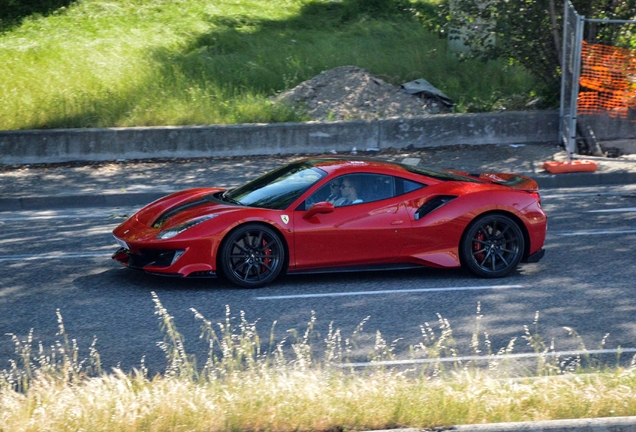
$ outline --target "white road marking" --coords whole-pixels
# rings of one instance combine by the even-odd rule
[[[99,209],[94,211],[89,210],[67,210],[45,211],[29,211],[0,213],[0,221],[4,222],[9,221],[49,220],[62,219],[107,218],[122,219],[136,212],[132,209],[112,208],[108,210]]]
[[[546,357],[556,357],[603,354],[636,353],[636,348],[623,348],[619,349],[580,350],[539,353],[523,353],[483,356],[465,356],[437,358],[399,360],[393,360],[373,362],[366,362],[346,363],[335,365],[338,367],[344,368],[357,367],[385,366],[392,366],[422,364],[426,364],[473,361],[498,361],[510,359],[516,359]]]
[[[558,188],[556,189],[548,188],[540,190],[542,198],[569,198],[595,196],[617,196],[632,195],[636,190],[636,188],[632,185],[625,186],[611,187],[577,188]]]
[[[34,261],[41,260],[64,259],[87,258],[108,257],[112,256],[112,252],[84,252],[74,253],[54,252],[49,253],[39,254],[22,255],[0,256],[0,262]]]
[[[636,212],[636,207],[633,207],[629,208],[618,208],[612,209],[594,210],[586,211],[589,213],[602,213],[623,212]]]
[[[78,219],[99,218],[120,217],[113,214],[77,214],[75,215],[50,215],[30,216],[26,216],[0,217],[0,221],[18,221],[41,220],[66,219]]]
[[[632,229],[628,230],[610,230],[588,231],[584,231],[562,232],[550,232],[550,234],[561,236],[584,236],[605,235],[609,235],[632,234],[636,234],[636,229]]]
[[[571,198],[583,197],[596,196],[618,196],[625,195],[625,192],[593,192],[571,193],[541,193],[541,190],[539,190],[542,199]]]
[[[525,285],[494,285],[492,286],[477,286],[455,287],[431,288],[412,289],[392,290],[361,291],[326,293],[305,294],[270,296],[255,297],[255,300],[274,300],[293,299],[331,297],[358,296],[367,295],[381,295],[392,294],[415,293],[441,292],[448,291],[492,290],[503,289],[516,289],[525,288]]]

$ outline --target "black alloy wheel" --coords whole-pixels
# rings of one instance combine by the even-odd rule
[[[283,268],[285,260],[285,250],[281,239],[272,229],[262,225],[248,224],[239,227],[226,238],[221,249],[220,260],[220,265],[224,276],[233,284],[248,288],[254,288],[262,286],[274,280],[280,273]]]
[[[464,234],[460,248],[460,254],[462,262],[471,272],[479,276],[493,278],[505,276],[515,269],[522,258],[524,252],[525,242],[523,234],[517,223],[507,216],[496,214],[488,214],[477,218],[471,223]]]

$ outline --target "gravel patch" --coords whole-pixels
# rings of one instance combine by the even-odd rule
[[[370,120],[394,117],[411,117],[435,114],[445,112],[451,112],[449,108],[434,98],[426,98],[406,93],[401,87],[390,84],[378,77],[372,75],[367,71],[355,66],[343,66],[331,70],[325,71],[313,78],[300,84],[294,88],[283,92],[274,98],[274,102],[287,104],[306,113],[311,120],[319,121],[340,120]]]

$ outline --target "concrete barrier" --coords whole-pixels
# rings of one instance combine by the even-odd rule
[[[478,145],[482,144],[558,142],[558,113],[553,111],[473,114],[451,114],[422,117],[363,121],[323,122],[169,127],[151,127],[17,131],[0,131],[0,164],[21,164],[132,159],[253,155],[338,152],[348,151],[352,149],[421,147],[467,144]]]
[[[516,112],[469,114],[437,115],[432,117],[380,121],[380,148],[401,148],[409,146],[422,147],[465,144],[477,145],[484,144],[506,144],[517,143],[529,144],[543,142],[559,142],[558,134],[559,122],[557,112],[537,111],[533,112]]]
[[[599,140],[606,141],[622,140],[631,138],[632,139],[636,138],[636,111],[629,110],[630,116],[626,118],[614,117],[607,115],[578,115],[578,123],[590,126]]]
[[[617,148],[622,152],[628,154],[632,154],[636,153],[636,110],[628,110],[629,116],[625,118],[611,116],[607,114],[595,115],[579,115],[577,121],[581,127],[585,127],[589,126],[598,140],[602,142],[603,146],[607,148],[612,147]]]

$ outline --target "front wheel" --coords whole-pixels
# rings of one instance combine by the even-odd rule
[[[233,284],[248,288],[254,288],[262,286],[272,281],[281,273],[285,260],[285,249],[279,236],[270,228],[260,225],[249,224],[241,226],[229,234],[222,245],[219,258],[221,268],[224,276]]]
[[[514,270],[522,258],[525,245],[523,233],[517,223],[507,216],[496,214],[489,214],[477,218],[468,227],[462,239],[460,250],[461,261],[470,271],[478,276],[492,278],[502,277]]]

